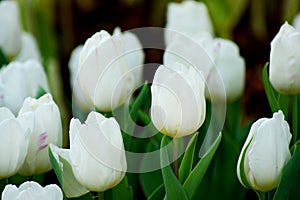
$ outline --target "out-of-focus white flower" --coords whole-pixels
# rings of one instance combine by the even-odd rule
[[[166,28],[174,31],[167,31],[165,35],[165,39],[167,45],[174,40],[176,36],[176,32],[183,34],[193,39],[199,37],[200,32],[206,31],[213,35],[213,29],[209,14],[207,8],[205,4],[201,2],[189,1],[184,1],[181,3],[172,3],[174,2],[168,4],[167,15],[167,21]]]
[[[2,196],[2,200],[42,200],[40,199],[47,200],[62,200],[63,198],[63,194],[61,190],[57,185],[53,184],[48,185],[43,188],[43,187],[36,182],[30,181],[29,181],[22,183],[18,188],[14,185],[8,184],[10,185],[6,185],[3,191]]]
[[[278,92],[286,94],[296,94],[300,93],[300,39],[299,41],[300,36],[300,32],[286,22],[281,26],[279,31],[272,41],[271,44],[270,60],[269,73],[269,78],[272,85]]]
[[[20,51],[14,60],[17,61],[24,62],[31,59],[41,62],[41,58],[40,54],[36,40],[32,34],[27,32],[22,32],[22,36],[21,47]]]
[[[25,159],[28,147],[30,137],[30,133],[33,128],[33,114],[29,113],[22,115],[16,118],[9,109],[4,107],[0,107],[0,161],[1,159],[0,166],[0,179],[9,177],[17,173],[17,172],[22,165]]]
[[[55,157],[60,164],[59,155],[69,162],[72,167],[73,173],[77,181],[90,191],[104,191],[117,185],[122,180],[125,175],[127,167],[123,142],[120,128],[116,120],[113,117],[108,119],[99,113],[93,111],[88,114],[85,124],[81,124],[79,120],[73,118],[70,123],[70,149],[59,149],[52,145],[50,146],[51,150],[56,155]]]
[[[15,114],[17,114],[22,105],[25,98],[28,97],[33,97],[37,96],[38,88],[41,87],[48,92],[48,87],[46,75],[43,68],[40,63],[34,60],[29,60],[25,62],[12,62],[8,65],[0,70],[0,105],[7,107]]]
[[[256,121],[251,127],[249,134],[240,154],[237,167],[237,176],[244,187],[253,189],[264,192],[271,190],[277,187],[281,177],[282,169],[289,160],[291,156],[289,149],[289,144],[292,136],[290,132],[288,123],[284,119],[282,111],[273,114],[272,119],[263,118]]]
[[[79,61],[78,84],[83,94],[84,98],[88,101],[88,105],[94,105],[99,111],[110,111],[124,103],[135,88],[140,85],[135,85],[142,79],[136,74],[141,74],[140,70],[144,56],[141,46],[136,36],[131,33],[127,32],[124,34],[115,34],[112,36],[106,31],[103,30],[98,32],[86,41],[81,51]]]
[[[16,1],[0,1],[0,22],[1,26],[0,31],[0,47],[6,56],[10,58],[16,56],[19,52],[21,48],[21,26],[20,22],[19,15],[18,5]]]
[[[172,66],[167,66],[161,65],[156,71],[151,88],[152,95],[151,116],[154,126],[161,132],[172,137],[179,138],[194,133],[201,126],[204,121],[206,113],[206,104],[204,92],[205,88],[205,83],[202,74],[191,66],[189,67],[175,62]]]
[[[26,98],[21,109],[20,108],[19,116],[28,113],[34,113],[34,127],[30,135],[30,141],[28,150],[26,158],[24,163],[18,173],[29,176],[49,171],[51,168],[51,166],[48,154],[48,148],[47,148],[50,143],[60,146],[62,145],[62,127],[60,114],[59,110],[57,106],[53,100],[51,95],[48,93],[37,99],[30,97]]]
[[[293,21],[293,25],[292,23],[293,27],[295,27],[295,29],[300,30],[300,13],[299,13],[294,17]]]
[[[230,100],[234,100],[241,96],[244,90],[245,84],[245,63],[244,59],[240,55],[238,46],[233,42],[229,40],[219,38],[215,38],[210,49],[210,55],[211,55],[221,79],[214,79],[219,76],[211,77],[207,81],[207,85],[212,84],[217,86],[214,87],[210,87],[209,96],[212,99],[223,99],[224,92],[218,87],[216,83],[212,83],[215,81],[219,81],[223,82],[227,99]]]

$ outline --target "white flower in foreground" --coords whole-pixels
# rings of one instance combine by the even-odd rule
[[[31,181],[29,181],[22,183],[18,188],[14,185],[8,184],[10,185],[6,185],[3,191],[1,200],[63,200],[63,194],[61,190],[57,185],[53,184],[48,185],[43,188],[42,186],[35,182]]]
[[[46,172],[52,169],[49,158],[48,153],[48,148],[47,148],[50,143],[60,146],[62,145],[62,127],[60,114],[59,110],[57,106],[53,100],[51,95],[49,93],[44,95],[38,99],[28,97],[26,98],[20,111],[18,116],[28,113],[34,113],[34,127],[30,135],[30,141],[28,150],[26,158],[24,163],[22,167],[18,173],[29,176],[37,174]]]
[[[200,32],[206,31],[213,35],[213,29],[209,14],[207,8],[205,4],[201,2],[191,1],[184,1],[181,3],[177,3],[173,2],[168,4],[167,13],[167,21],[166,28],[174,31],[167,31],[165,35],[166,44],[168,45],[174,38],[177,34],[175,33],[178,32],[192,38],[193,39],[199,36]]]
[[[151,88],[152,97],[151,112],[151,116],[154,126],[161,132],[172,137],[179,138],[194,133],[201,126],[204,121],[206,113],[206,105],[204,91],[205,83],[202,74],[191,66],[189,67],[175,62],[172,66],[167,66],[161,65],[156,71]]]
[[[10,110],[2,106],[0,109],[0,168],[0,179],[9,177],[17,173],[17,172],[22,165],[25,159],[28,147],[30,137],[30,133],[33,127],[33,116],[31,113],[20,115],[17,119]]]
[[[111,111],[124,103],[136,87],[138,87],[137,83],[141,80],[140,74],[142,63],[143,65],[144,54],[141,46],[136,36],[128,32],[124,33],[116,33],[112,36],[106,31],[102,30],[102,31],[95,33],[92,37],[87,40],[82,49],[80,54],[79,63],[78,79],[80,88],[84,97],[84,101],[88,101],[87,105],[94,105],[99,111]]]
[[[245,84],[245,63],[244,59],[240,56],[238,47],[233,41],[217,38],[213,42],[210,51],[215,64],[217,70],[221,79],[214,79],[214,77],[210,77],[207,84],[213,84],[218,85],[215,83],[211,83],[214,81],[222,81],[224,85],[227,100],[234,100],[241,96],[244,90]],[[209,89],[211,99],[223,99],[224,92],[220,90],[220,87],[216,86]]]
[[[41,58],[38,46],[36,40],[32,34],[27,32],[22,32],[21,39],[22,39],[21,43],[22,42],[20,51],[14,60],[17,61],[24,62],[28,60],[33,59],[37,61],[41,62]]]
[[[239,156],[237,168],[237,176],[243,186],[249,188],[264,192],[274,189],[278,186],[283,168],[289,160],[291,156],[289,149],[289,144],[292,136],[290,132],[288,123],[284,119],[282,111],[274,113],[272,119],[263,118],[256,121],[252,126],[246,141]]]
[[[15,1],[0,1],[0,26],[1,24],[0,33],[0,47],[4,53],[7,57],[11,58],[15,56],[19,53],[21,46],[21,26],[19,18],[19,14],[18,3]]]
[[[23,103],[26,97],[33,97],[37,96],[38,88],[41,87],[48,92],[47,78],[43,68],[40,63],[35,60],[29,60],[25,62],[12,62],[5,67],[0,70],[0,105],[7,107],[15,114],[17,114]]]
[[[87,191],[83,189],[85,188],[92,191],[105,191],[115,186],[124,178],[127,168],[123,141],[119,125],[114,118],[106,118],[102,115],[93,111],[89,113],[89,114],[84,124],[81,124],[79,120],[73,118],[70,123],[70,149],[61,149],[51,145],[50,148],[60,166],[65,167],[65,165],[70,164],[72,168],[72,172],[62,170],[62,176],[67,177],[66,180],[70,180],[72,175],[75,177],[73,181],[68,184],[76,185],[72,187],[79,189],[77,194],[70,190],[70,186],[66,185],[67,188],[65,192],[67,196],[72,197],[78,196],[83,194]],[[80,183],[84,188],[77,185]],[[60,160],[62,157],[64,161]]]
[[[300,32],[286,22],[281,27],[279,31],[272,41],[271,44],[270,60],[269,73],[269,78],[272,85],[277,91],[286,94],[296,94],[300,93],[300,42],[299,38],[300,36]]]

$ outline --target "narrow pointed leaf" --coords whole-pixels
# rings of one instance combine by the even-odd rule
[[[269,80],[268,74],[267,69],[268,71],[268,64],[269,63],[265,64],[263,71],[263,78],[264,86],[266,93],[269,104],[272,111],[273,112],[275,112],[279,110],[280,108],[280,106],[276,98],[275,94],[276,92],[272,86]]]
[[[128,183],[127,176],[124,177],[124,178],[118,185],[111,189],[107,191],[105,191],[104,195],[105,199],[116,200],[120,199],[121,196],[122,198],[122,200],[132,200],[134,199],[133,195],[133,191],[131,186]]]
[[[161,142],[160,156],[161,160],[162,173],[166,192],[166,199],[169,200],[181,200],[188,199],[182,186],[179,181],[176,177],[172,170],[170,165],[168,165],[169,161],[168,153],[165,147],[164,149],[165,144],[166,146],[166,141],[167,137],[165,134]]]
[[[194,157],[195,149],[197,141],[197,140],[199,133],[196,133],[190,140],[183,157],[181,164],[179,168],[179,181],[183,184],[188,176],[192,170]]]
[[[162,184],[157,188],[153,191],[153,193],[146,199],[148,200],[152,200],[163,199],[165,194],[164,184]]]
[[[197,164],[186,180],[183,185],[183,188],[187,195],[188,195],[188,199],[194,199],[194,197],[199,186],[204,176],[213,157],[220,143],[222,136],[221,132],[219,135],[212,145],[208,150]]]

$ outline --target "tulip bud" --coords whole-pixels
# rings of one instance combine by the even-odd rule
[[[72,119],[70,123],[70,160],[73,170],[75,176],[78,181],[89,190],[94,191],[104,191],[117,185],[124,177],[127,167],[122,137],[119,125],[113,117],[108,119],[96,112],[91,112],[88,116],[85,124],[81,124],[78,119]]]
[[[272,85],[278,92],[286,94],[296,94],[300,93],[300,56],[299,58],[300,51],[300,47],[299,42],[300,32],[286,22],[281,27],[279,31],[271,43],[270,61],[269,74],[269,78]]]
[[[87,40],[82,49],[79,60],[78,84],[88,105],[94,105],[99,111],[111,111],[124,103],[134,89],[138,86],[140,86],[135,84],[142,78],[137,76],[135,72],[139,70],[143,63],[144,55],[140,44],[136,36],[130,33],[122,34],[117,34],[112,36],[106,31],[102,30]],[[131,61],[135,58],[135,62]]]
[[[167,21],[166,28],[183,34],[194,39],[196,37],[204,31],[206,31],[213,34],[213,29],[209,14],[207,8],[205,4],[201,2],[191,1],[184,1],[181,3],[169,3],[167,10]],[[167,45],[174,40],[174,36],[177,35],[176,32],[166,32],[165,39]]]
[[[20,50],[21,46],[21,26],[19,18],[19,13],[18,6],[17,2],[13,1],[0,1],[0,22],[1,26],[0,33],[0,47],[4,53],[8,57],[13,57],[17,55]]]
[[[22,183],[18,188],[14,185],[8,184],[10,185],[6,185],[3,191],[1,200],[42,200],[40,199],[47,200],[62,200],[63,198],[63,194],[61,190],[57,185],[53,184],[48,185],[43,188],[43,187],[36,182],[30,181],[29,181]]]
[[[289,144],[292,136],[290,132],[288,123],[284,119],[283,111],[274,112],[272,119],[263,118],[256,121],[251,127],[249,134],[240,154],[237,167],[237,176],[243,186],[247,188],[251,188],[259,191],[264,192],[274,189],[278,186],[283,168],[289,160],[291,156],[289,149]]]
[[[24,62],[30,59],[33,59],[37,61],[41,62],[41,58],[38,46],[36,41],[33,35],[27,32],[22,32],[21,39],[21,47],[20,51],[14,60],[22,62]]]
[[[25,98],[29,96],[34,98],[37,94],[38,88],[41,87],[48,92],[48,87],[46,75],[41,65],[37,61],[33,60],[29,60],[25,62],[12,62],[8,65],[0,70],[0,105],[7,107],[15,114],[17,114],[22,105]]]
[[[48,154],[48,148],[47,148],[50,143],[60,146],[62,145],[62,127],[59,109],[53,100],[51,95],[49,93],[44,95],[38,99],[35,99],[30,97],[26,98],[21,109],[20,110],[19,115],[30,113],[34,113],[34,127],[30,135],[30,141],[28,150],[26,158],[24,163],[22,167],[19,171],[20,174],[29,176],[37,174],[46,172],[50,170],[51,166]]]
[[[182,137],[194,133],[201,126],[204,121],[206,113],[206,105],[204,93],[205,85],[201,72],[195,70],[192,66],[188,67],[179,63],[175,63],[172,67],[161,65],[157,70],[154,76],[154,79],[151,88],[152,97],[151,112],[151,116],[154,126],[161,132],[169,136],[176,138]]]
[[[25,159],[27,150],[28,149],[29,139],[30,133],[33,127],[33,122],[32,124],[33,116],[31,113],[21,115],[16,119],[10,110],[2,106],[0,109],[0,158],[1,162],[0,163],[0,179],[9,177],[17,173],[17,172],[22,165]]]
[[[244,59],[240,56],[238,47],[233,41],[218,38],[213,41],[211,48],[209,50],[218,72],[224,85],[227,100],[234,100],[241,96],[244,90],[245,82],[245,63]],[[224,92],[219,88],[221,87],[210,87],[210,98],[215,99],[223,99]],[[217,85],[219,83],[212,83],[219,80],[214,79],[218,76],[211,76],[208,80],[208,85],[213,84]]]

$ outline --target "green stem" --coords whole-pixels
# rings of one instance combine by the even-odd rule
[[[255,190],[255,192],[257,195],[259,200],[267,200],[267,193],[266,192],[262,192],[258,191]]]
[[[104,200],[105,199],[104,196],[104,192],[98,192],[98,200]]]
[[[297,140],[298,130],[298,114],[297,95],[293,95],[295,96],[292,96],[292,122],[293,138],[293,144],[295,144]]]
[[[175,176],[178,178],[178,171],[179,167],[178,158],[178,139],[173,139],[174,149],[173,154],[174,152],[173,157],[174,161],[173,166]]]

